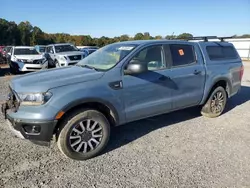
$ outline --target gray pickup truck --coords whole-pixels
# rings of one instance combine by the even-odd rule
[[[193,106],[200,106],[202,115],[213,118],[222,114],[225,108],[228,99],[239,92],[244,68],[241,60],[237,52],[231,43],[221,41],[217,42],[205,41],[196,42],[180,40],[143,40],[114,43],[106,46],[91,54],[79,62],[76,66],[64,67],[31,73],[13,78],[9,86],[9,98],[3,106],[2,110],[11,129],[18,136],[32,141],[39,144],[48,143],[55,137],[60,151],[69,158],[77,160],[86,160],[99,154],[106,146],[109,140],[111,127],[120,125],[137,120]]]

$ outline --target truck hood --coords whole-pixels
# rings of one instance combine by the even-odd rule
[[[70,67],[57,68],[46,70],[42,70],[37,72],[29,73],[25,75],[18,76],[12,79],[10,85],[17,93],[36,92],[45,92],[52,88],[69,85],[71,84],[89,81],[94,80],[101,78],[104,74],[104,72],[98,72],[92,69],[85,68],[76,66],[68,66]]]
[[[55,54],[58,55],[67,56],[74,55],[82,55],[85,53],[78,51],[70,51],[68,52],[60,52]]]
[[[31,60],[35,60],[44,58],[44,56],[40,54],[36,55],[13,55],[18,59]]]

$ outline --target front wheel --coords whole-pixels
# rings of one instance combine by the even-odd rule
[[[203,106],[201,112],[202,115],[207,117],[214,118],[220,116],[223,112],[225,108],[227,101],[227,95],[225,90],[223,87],[219,86],[212,92],[207,101]]]
[[[59,68],[60,66],[58,61],[56,59],[54,63],[56,68]]]
[[[66,157],[77,160],[85,160],[94,157],[100,153],[106,146],[109,140],[110,134],[110,125],[108,121],[104,115],[98,111],[89,109],[81,110],[76,111],[66,118],[62,124],[62,128],[59,133],[57,143],[60,150]]]

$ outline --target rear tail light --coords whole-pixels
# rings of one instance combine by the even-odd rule
[[[241,81],[243,76],[244,70],[244,66],[242,65],[240,69],[240,79]]]

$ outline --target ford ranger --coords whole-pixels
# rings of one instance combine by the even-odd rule
[[[11,129],[18,136],[32,141],[39,144],[48,143],[54,138],[61,152],[69,158],[77,160],[86,160],[99,154],[106,146],[109,140],[111,127],[120,125],[137,120],[194,106],[200,106],[201,114],[207,117],[214,118],[219,116],[223,113],[228,99],[238,93],[241,87],[241,81],[244,69],[241,59],[231,43],[225,42],[170,40],[139,40],[114,43],[101,48],[80,61],[76,66],[71,66],[45,70],[20,76],[12,79],[9,86],[9,98],[2,106],[2,110]]]

